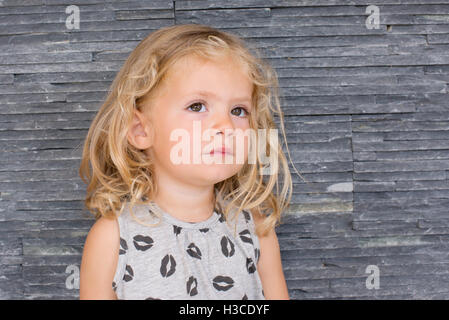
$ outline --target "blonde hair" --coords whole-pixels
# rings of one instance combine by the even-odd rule
[[[249,47],[238,37],[205,25],[195,24],[187,24],[166,27],[153,32],[143,39],[131,53],[112,83],[105,101],[100,108],[89,129],[84,145],[79,173],[83,181],[88,184],[85,205],[97,218],[103,216],[111,218],[121,214],[127,200],[132,204],[148,204],[157,190],[153,178],[153,166],[151,158],[128,142],[127,133],[132,121],[135,109],[140,110],[145,101],[153,96],[166,79],[168,72],[179,58],[193,55],[209,59],[216,59],[228,55],[241,65],[253,83],[253,111],[250,117],[250,126],[258,134],[257,129],[267,129],[265,134],[269,134],[268,129],[277,129],[272,115],[277,114],[280,118],[281,131],[288,151],[287,141],[285,133],[283,113],[280,106],[277,73],[262,58],[258,50]],[[261,175],[264,165],[257,156],[256,163],[251,164],[247,161],[238,173],[214,186],[216,199],[215,208],[224,214],[226,220],[232,208],[237,208],[237,215],[243,210],[253,210],[267,218],[255,229],[258,236],[265,236],[270,229],[280,224],[282,214],[290,204],[292,193],[292,181],[287,161],[280,143],[272,145],[268,135],[261,150],[275,153],[275,162],[269,164],[275,168],[274,174]],[[282,172],[282,190],[278,192]],[[90,173],[89,160],[92,168]],[[276,186],[276,193],[272,192]]]

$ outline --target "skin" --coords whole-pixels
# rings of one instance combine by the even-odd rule
[[[250,127],[248,112],[253,112],[251,98],[253,86],[244,69],[229,57],[225,57],[218,61],[213,61],[191,56],[178,61],[165,82],[155,96],[146,101],[141,111],[135,110],[133,123],[128,133],[128,141],[154,159],[157,193],[153,200],[165,211],[182,221],[197,222],[205,220],[212,215],[214,207],[214,184],[233,176],[243,167],[243,162],[237,162],[237,152],[241,152],[246,162],[248,155],[248,137],[243,138],[244,143],[237,148],[236,137]],[[119,243],[119,229],[115,220],[109,220],[103,217],[95,223],[88,235],[84,249],[81,267],[80,288],[80,299],[112,299],[116,298],[111,286],[118,259]],[[289,299],[287,287],[282,268],[279,245],[274,228],[265,237],[259,237],[260,247],[260,258],[257,266],[266,299]],[[217,138],[215,146],[227,145],[232,147],[232,163],[219,163],[217,158],[214,164],[193,163],[194,156],[201,157],[203,153],[208,153],[211,141],[200,140],[203,134]],[[170,141],[170,134],[177,129],[184,129],[189,138],[184,146],[190,147],[191,153],[187,164],[175,164],[170,154],[171,150],[179,145],[179,141]],[[201,136],[195,140],[193,122],[201,123]],[[251,211],[256,225],[264,219],[259,213]],[[201,146],[197,151],[193,147],[194,142]],[[199,95],[198,91],[208,92],[208,95]]]
[[[236,129],[245,130],[250,128],[249,117],[243,109],[251,112],[252,83],[236,64],[229,57],[219,63],[192,57],[188,57],[179,61],[175,66],[176,73],[170,73],[165,85],[160,90],[158,95],[145,105],[142,112],[136,110],[134,122],[129,134],[129,141],[136,147],[145,151],[155,162],[155,180],[158,187],[158,192],[154,200],[164,210],[181,220],[195,222],[205,220],[212,214],[214,195],[213,190],[214,184],[233,176],[243,167],[243,163],[224,164],[214,163],[210,164],[194,163],[194,154],[199,158],[211,141],[200,141],[203,135],[219,138],[222,131],[221,141],[217,140],[217,146],[227,142],[229,147],[233,141],[233,151],[236,155]],[[185,146],[191,150],[188,164],[174,164],[170,155],[171,151],[180,141],[170,141],[170,135],[176,130],[182,129],[190,139]],[[198,140],[194,141],[194,121],[201,125],[201,134]],[[247,160],[248,139],[245,139],[245,147],[240,150]],[[199,91],[205,91],[211,93],[207,95],[194,94]],[[198,151],[193,149],[194,142],[201,146]],[[178,194],[174,202],[172,194]]]

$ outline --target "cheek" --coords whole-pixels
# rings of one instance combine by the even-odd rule
[[[179,161],[177,157],[184,157],[184,150],[186,154],[190,153],[190,159],[192,159],[193,147],[193,133],[190,127],[182,126],[180,123],[179,125],[175,122],[171,123],[166,123],[165,127],[160,131],[160,139],[158,139],[158,148],[164,161],[168,164],[173,165],[171,157],[172,151],[174,152],[175,162]],[[169,138],[174,137],[171,139]]]
[[[248,124],[244,125],[242,125],[236,132],[236,136],[234,137],[235,151],[244,154],[244,155],[245,162],[248,156],[250,142],[251,130]]]
[[[176,124],[172,123],[168,121],[160,121],[155,124],[155,132],[154,147],[157,155],[165,160],[170,156],[170,151],[173,146],[178,142],[176,141],[170,141],[170,136],[171,138],[172,133],[175,133],[177,128]]]

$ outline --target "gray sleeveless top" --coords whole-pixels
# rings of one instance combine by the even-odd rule
[[[261,281],[256,267],[260,254],[259,240],[255,232],[255,227],[252,217],[248,211],[242,211],[236,218],[233,210],[226,222],[224,214],[215,209],[211,217],[206,220],[192,223],[180,220],[164,211],[153,202],[154,206],[137,204],[132,209],[135,217],[144,223],[154,224],[160,222],[155,226],[147,226],[138,222],[131,216],[128,203],[126,203],[124,211],[117,217],[120,231],[120,246],[118,262],[112,285],[118,299],[128,299],[141,300],[145,299],[176,300],[184,299],[207,300],[261,300],[265,299]],[[163,218],[159,219],[154,208]]]

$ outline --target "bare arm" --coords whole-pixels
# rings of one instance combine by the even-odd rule
[[[101,300],[105,299],[110,300],[117,299],[116,295],[112,287],[112,283],[118,261],[119,247],[119,230],[117,221],[102,217],[96,221],[89,232],[85,242],[82,259],[80,273],[80,300]]]
[[[268,300],[289,300],[288,290],[283,271],[280,252],[280,249],[277,236],[273,227],[267,235],[263,237],[259,237],[260,249],[260,258],[257,267],[264,291],[265,298]],[[257,225],[262,222],[264,218],[258,212],[251,211],[255,224]]]

